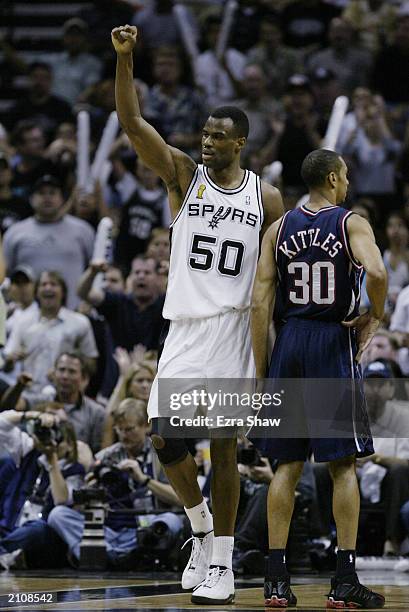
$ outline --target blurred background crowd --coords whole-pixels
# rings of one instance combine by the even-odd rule
[[[368,389],[368,403],[379,443],[376,455],[359,464],[363,502],[361,537],[357,552],[396,555],[409,551],[409,390],[405,378],[409,373],[409,2],[386,0],[239,0],[226,50],[219,56],[217,48],[226,3],[221,0],[192,0],[184,4],[184,18],[199,53],[188,53],[172,0],[75,0],[60,2],[1,1],[0,6],[0,219],[6,277],[2,287],[6,305],[6,340],[0,359],[0,567],[78,565],[85,519],[72,492],[96,482],[109,492],[105,536],[110,563],[116,567],[134,567],[143,557],[144,528],[157,536],[158,556],[165,563],[173,544],[158,537],[161,528],[173,539],[184,533],[181,505],[164,476],[151,449],[146,412],[164,322],[162,312],[169,262],[169,211],[165,186],[136,156],[125,134],[119,133],[110,151],[108,171],[87,190],[78,188],[76,179],[77,141],[76,115],[83,109],[90,113],[92,157],[114,106],[115,55],[110,40],[111,28],[127,23],[137,25],[139,33],[135,57],[135,83],[144,117],[173,145],[200,161],[201,129],[212,108],[226,103],[240,106],[250,118],[250,132],[242,163],[281,189],[286,209],[295,207],[306,191],[299,173],[304,156],[322,144],[335,98],[345,94],[350,101],[335,148],[348,163],[350,186],[345,206],[368,219],[374,229],[390,277],[385,322],[364,357],[364,375],[376,386]],[[275,466],[244,448],[240,458],[242,493],[237,530],[236,570],[254,570],[267,549],[265,498]],[[299,487],[292,546],[301,547],[300,532],[308,537],[316,564],[328,562],[333,530],[329,493],[330,481],[325,467],[308,464]],[[104,216],[113,220],[113,245],[110,260],[93,259],[96,228]],[[211,469],[206,441],[190,442],[207,496]],[[113,478],[101,476],[100,464],[116,471]],[[370,533],[382,534],[377,549]],[[159,516],[164,525],[153,530]]]

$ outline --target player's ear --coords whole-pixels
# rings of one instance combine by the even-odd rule
[[[246,143],[246,139],[245,137],[241,137],[237,139],[237,143],[239,147],[240,150],[243,149]]]
[[[328,175],[328,177],[327,177],[330,184],[331,188],[335,188],[336,187],[337,179],[337,174],[336,176],[335,172],[331,171]]]

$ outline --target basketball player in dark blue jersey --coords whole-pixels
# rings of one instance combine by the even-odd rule
[[[360,376],[359,359],[377,330],[383,315],[387,281],[386,271],[371,229],[366,220],[338,206],[345,198],[348,185],[347,168],[343,159],[334,152],[323,149],[311,152],[302,164],[302,176],[309,189],[309,201],[305,206],[288,212],[268,229],[264,238],[253,292],[252,311],[252,338],[258,378],[264,378],[267,371],[269,378],[337,378],[352,379]],[[285,562],[285,551],[294,503],[294,492],[306,459],[312,451],[315,461],[328,462],[334,487],[333,512],[337,529],[338,549],[336,574],[332,581],[327,607],[338,608],[346,607],[379,608],[384,606],[384,598],[361,585],[355,572],[355,554],[360,502],[354,459],[374,453],[369,427],[364,435],[341,438],[282,439],[276,438],[265,440],[265,450],[270,458],[279,460],[279,466],[271,483],[268,497],[269,555],[265,583],[265,605],[272,608],[296,604]],[[278,333],[268,370],[268,331],[274,303]],[[359,316],[360,283],[362,272],[366,272],[368,296],[371,304],[369,311]],[[317,401],[304,396],[302,407],[308,421],[308,402]],[[361,400],[361,416],[366,428],[367,418],[364,404]],[[348,413],[353,421],[353,395],[348,402]],[[321,399],[324,408],[330,408],[331,399]]]

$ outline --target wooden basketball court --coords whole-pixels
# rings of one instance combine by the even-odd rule
[[[199,610],[204,608],[190,604],[190,594],[182,591],[178,575],[170,574],[100,574],[69,571],[51,572],[20,571],[13,573],[0,572],[0,611],[19,610],[33,611],[37,610],[52,611],[92,611],[119,612],[129,610],[156,610],[176,612],[186,610]],[[409,611],[409,574],[389,572],[359,572],[361,581],[382,593],[386,598],[386,610]],[[324,610],[329,582],[328,576],[307,575],[293,577],[294,591],[298,599],[297,610],[308,612]],[[246,611],[265,610],[263,603],[262,578],[243,578],[236,579],[236,601],[234,605],[226,606],[208,606],[206,610]],[[47,595],[38,603],[30,602],[30,594]],[[46,603],[42,600],[48,601],[52,596],[53,603]]]

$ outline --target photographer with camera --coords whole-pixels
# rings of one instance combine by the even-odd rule
[[[160,542],[154,543],[154,536],[160,532],[165,536],[170,547],[182,528],[182,518],[170,511],[174,506],[181,507],[181,503],[172,488],[167,482],[154,453],[148,431],[146,402],[129,398],[120,403],[112,412],[115,430],[120,441],[104,449],[95,456],[97,460],[91,477],[87,478],[88,487],[74,493],[74,499],[84,510],[91,506],[94,501],[105,500],[108,510],[104,525],[104,532],[108,559],[113,567],[134,568],[136,563],[146,556],[148,545],[153,556],[156,543],[160,549]],[[81,545],[84,533],[85,515],[76,509],[58,505],[51,513],[47,522],[69,546],[71,560],[79,562],[81,555]],[[162,509],[163,513],[155,514]]]
[[[60,422],[56,415],[34,411],[19,412],[14,411],[5,411],[0,414],[0,446],[5,452],[0,459],[0,473],[7,474],[7,478],[0,478],[0,533],[4,536],[0,540],[0,566],[7,568],[15,566],[24,561],[29,568],[57,567],[66,564],[66,545],[47,524],[46,520],[53,507],[72,504],[72,493],[82,485],[85,474],[84,467],[77,461],[77,442],[73,426],[68,422]],[[25,424],[26,431],[22,431],[17,425]]]

